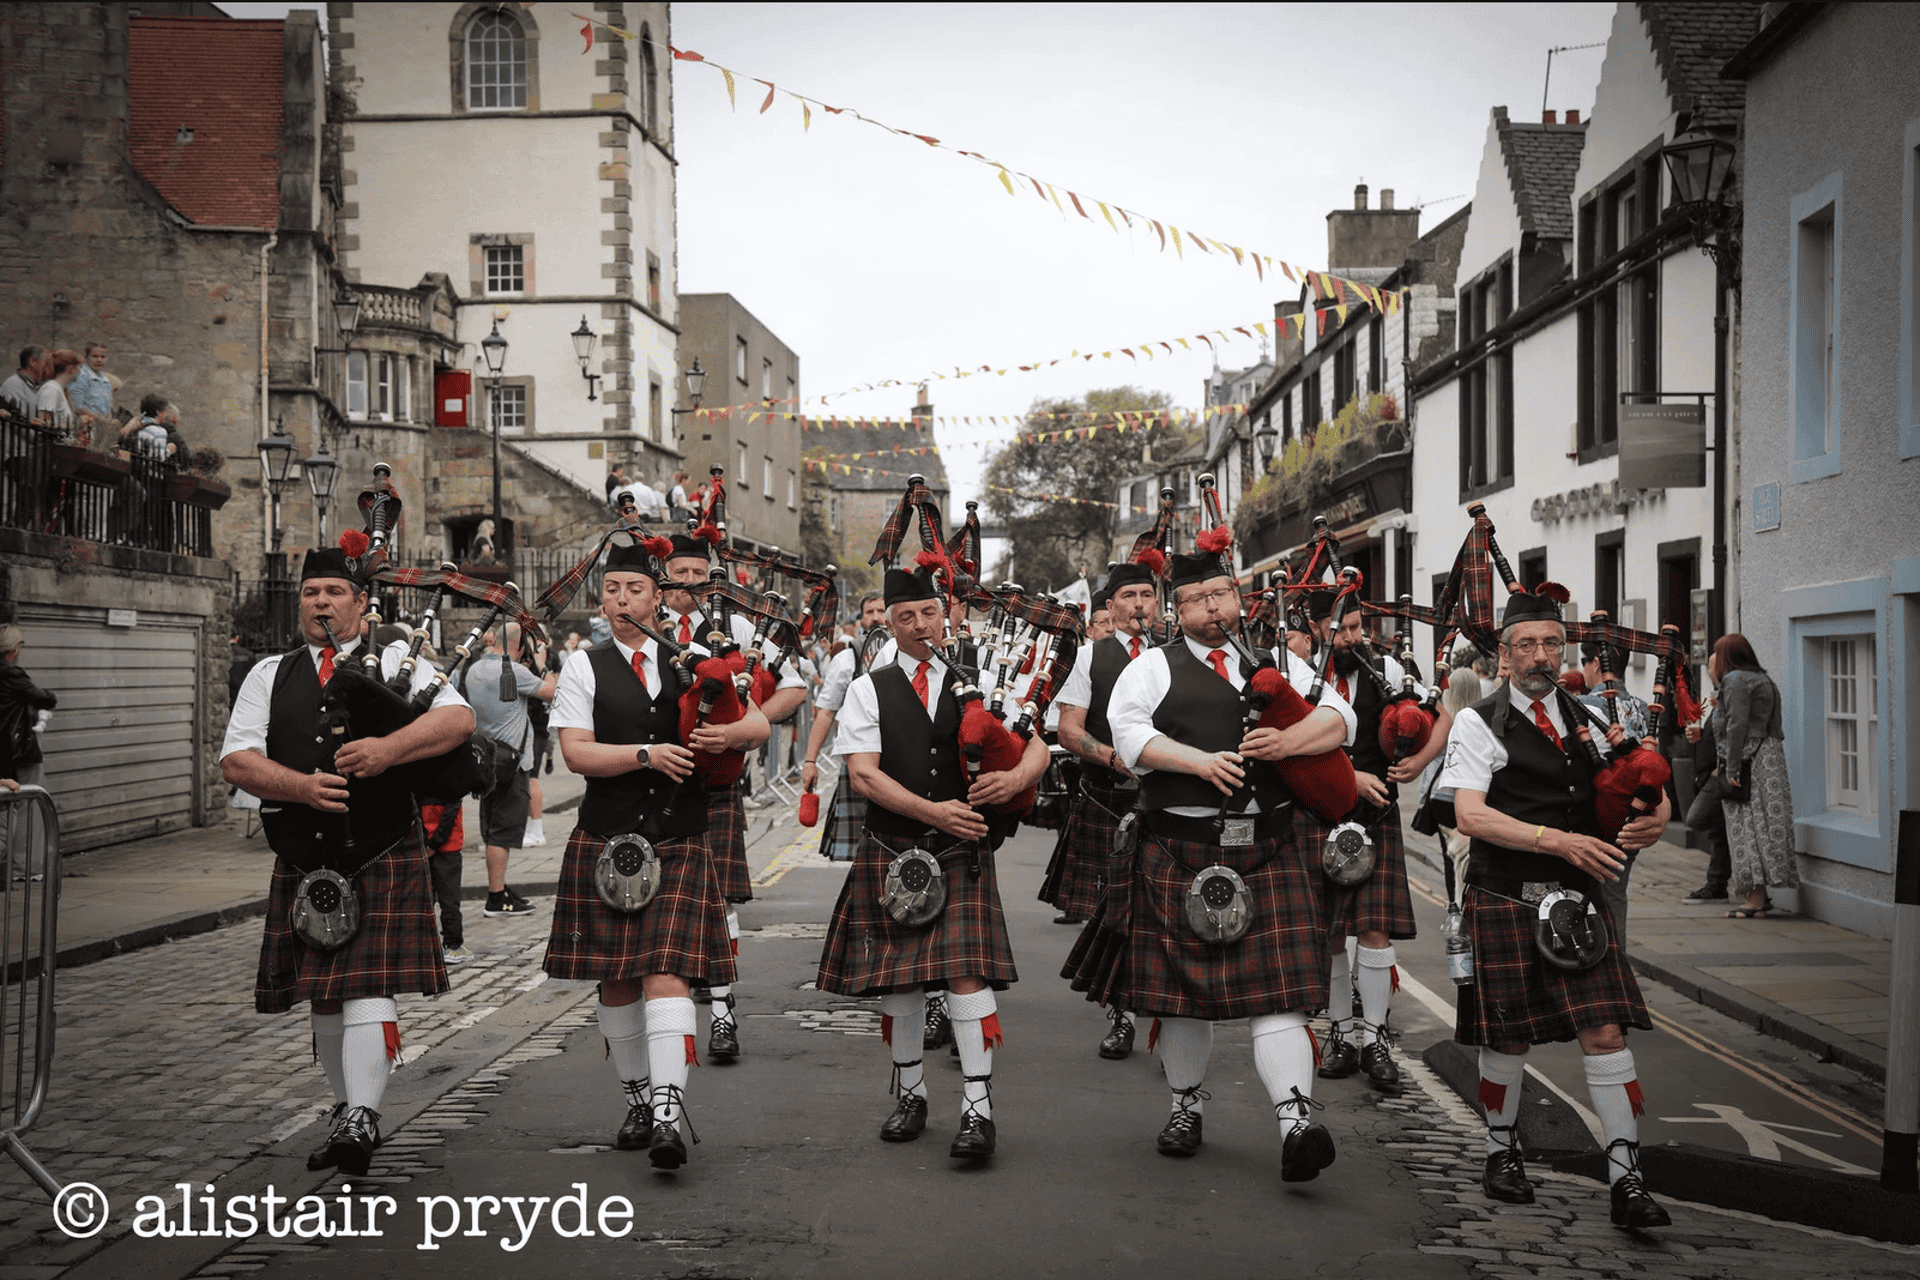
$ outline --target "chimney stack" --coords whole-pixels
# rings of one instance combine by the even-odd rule
[[[1354,203],[1352,209],[1334,209],[1328,213],[1328,270],[1338,273],[1344,270],[1361,269],[1375,270],[1396,268],[1401,265],[1419,233],[1420,210],[1396,210],[1392,188],[1381,188],[1379,209],[1368,208],[1369,187],[1365,183],[1355,186]]]
[[[1382,188],[1380,195],[1380,203],[1379,207],[1381,211],[1392,211],[1394,207],[1394,190],[1390,188]]]
[[[1580,123],[1580,111],[1571,109],[1565,112],[1565,123],[1571,125],[1576,125]]]
[[[1354,192],[1354,210],[1359,211],[1364,211],[1368,209],[1368,195],[1369,189],[1367,185],[1363,183],[1356,185]]]
[[[1553,110],[1545,110],[1543,117],[1543,124],[1552,125],[1558,123],[1557,116],[1557,112]]]

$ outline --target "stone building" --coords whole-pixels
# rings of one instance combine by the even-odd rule
[[[1891,937],[1895,902],[1894,861],[1903,812],[1920,806],[1920,530],[1912,499],[1920,471],[1920,91],[1912,75],[1861,75],[1864,66],[1911,67],[1920,55],[1920,15],[1900,5],[1768,5],[1770,19],[1724,69],[1747,97],[1740,171],[1743,217],[1736,230],[1741,289],[1738,501],[1733,520],[1740,588],[1730,626],[1746,635],[1781,691],[1804,911],[1872,936]]]
[[[798,356],[729,293],[680,296],[680,357],[687,369],[697,360],[706,374],[702,412],[689,413],[684,405],[675,415],[692,483],[704,483],[712,466],[723,467],[729,500],[725,515],[730,537],[751,548],[774,546],[796,552],[800,543],[801,459]]]
[[[831,465],[819,478],[828,523],[847,597],[858,593],[853,589],[879,586],[878,566],[867,566],[876,537],[901,498],[909,475],[921,473],[946,522],[949,539],[956,520],[964,520],[964,505],[956,512],[944,461],[934,452],[908,453],[903,450],[937,448],[933,407],[923,386],[908,418],[864,421],[814,418],[804,437],[807,458],[846,460],[847,471]],[[908,568],[920,544],[911,533],[902,544],[901,562]]]

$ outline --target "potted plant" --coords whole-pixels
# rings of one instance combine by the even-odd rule
[[[53,477],[92,485],[115,486],[131,473],[131,464],[125,456],[116,453],[96,451],[90,447],[86,435],[56,443],[50,447],[50,464]]]
[[[226,458],[216,449],[204,446],[190,453],[179,471],[169,478],[168,497],[174,501],[211,510],[218,510],[231,496],[231,486],[217,478]]]

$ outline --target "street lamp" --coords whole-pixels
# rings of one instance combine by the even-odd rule
[[[595,401],[599,375],[590,372],[589,366],[597,337],[590,328],[583,313],[579,328],[570,334],[583,376],[589,383],[589,401]]]
[[[688,397],[693,407],[686,409],[671,407],[669,411],[674,418],[697,412],[700,407],[708,375],[696,355],[691,367],[684,372],[683,378]]]
[[[331,303],[336,327],[341,336],[344,348],[349,348],[357,326],[361,305],[360,301],[349,285],[343,281],[339,293]]]
[[[288,617],[290,579],[285,554],[282,548],[283,534],[281,515],[282,498],[290,483],[289,474],[297,444],[284,430],[284,415],[276,419],[273,432],[257,445],[264,483],[271,494],[270,547],[266,557],[266,586],[267,622],[270,643],[277,648],[288,643],[290,627]]]
[[[1727,295],[1739,285],[1740,247],[1738,236],[1741,211],[1728,200],[1737,150],[1728,127],[1685,126],[1684,121],[1673,142],[1660,150],[1672,182],[1674,213],[1689,220],[1694,244],[1709,255],[1715,266],[1714,482],[1713,486],[1714,566],[1710,628],[1712,640],[1726,633],[1728,443],[1729,319]]]
[[[492,514],[495,554],[497,560],[504,531],[501,516],[500,435],[502,414],[499,394],[500,380],[505,366],[509,344],[501,332],[496,317],[489,336],[480,343],[489,379],[489,412],[491,421],[493,474],[492,483]]]
[[[1261,472],[1263,476],[1271,466],[1279,433],[1272,425],[1270,415],[1263,416],[1260,427],[1254,433],[1261,464]]]
[[[340,472],[340,464],[329,452],[323,434],[317,452],[303,461],[303,473],[318,511],[318,545],[326,545],[328,513]]]

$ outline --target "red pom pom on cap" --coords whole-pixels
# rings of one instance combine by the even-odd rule
[[[1200,532],[1196,538],[1196,546],[1200,552],[1215,554],[1225,551],[1231,544],[1232,537],[1230,528],[1223,525]]]
[[[811,828],[817,824],[819,816],[819,797],[817,793],[807,792],[801,796],[798,811],[799,822],[802,826]]]
[[[366,553],[370,545],[370,538],[364,531],[350,529],[341,533],[338,544],[348,557],[356,559]]]
[[[1157,575],[1165,574],[1166,569],[1166,559],[1164,554],[1160,549],[1153,547],[1148,547],[1137,556],[1135,562],[1148,567],[1151,572]]]
[[[672,550],[672,544],[669,539],[658,535],[653,535],[642,539],[640,544],[644,550],[655,557],[664,559],[670,555]]]
[[[1571,594],[1568,588],[1556,582],[1547,581],[1539,584],[1534,589],[1533,593],[1538,596],[1552,601],[1558,604],[1567,604],[1571,598]]]
[[[693,535],[703,538],[711,544],[718,545],[722,540],[723,535],[717,526],[709,524],[700,526],[693,531]]]

